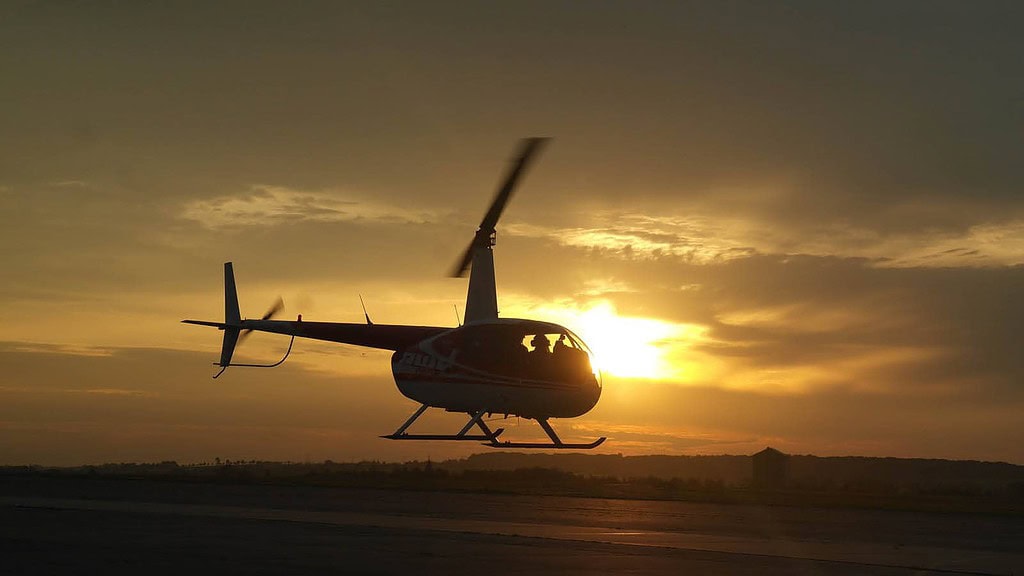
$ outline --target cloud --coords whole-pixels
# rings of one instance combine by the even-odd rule
[[[705,218],[680,218],[658,217],[635,213],[613,213],[601,211],[591,215],[595,225],[586,227],[560,228],[517,223],[502,226],[501,232],[509,235],[549,239],[568,247],[592,249],[615,256],[631,258],[654,258],[673,257],[696,263],[707,263],[742,257],[753,252],[753,248],[736,237],[722,231],[723,222],[712,222]]]
[[[253,185],[246,193],[190,201],[182,208],[181,217],[198,222],[209,229],[215,229],[292,224],[307,222],[360,222],[394,224],[421,224],[436,221],[437,213],[427,210],[418,210],[380,203],[352,199],[336,193],[319,191],[304,191],[281,186]]]
[[[59,188],[68,188],[87,189],[91,188],[91,184],[88,181],[71,179],[69,180],[62,180],[51,182],[50,185]]]
[[[650,425],[624,424],[612,421],[592,420],[586,422],[571,424],[572,434],[583,436],[607,436],[616,451],[623,452],[648,454],[709,453],[725,453],[740,454],[752,452],[751,447],[758,445],[758,438],[749,436],[736,436],[721,432],[713,433],[697,433],[693,431],[681,432],[678,427],[662,425]]]
[[[66,344],[38,343],[27,342],[14,345],[12,349],[14,352],[25,353],[50,354],[64,354],[82,356],[98,356],[102,357],[109,356],[113,353],[111,348],[107,347],[88,345]]]
[[[960,234],[936,234],[915,238],[895,238],[882,244],[876,250],[876,256],[885,259],[878,265],[897,267],[1004,266],[1024,265],[1024,220],[1016,220],[1005,223],[984,223],[972,226]]]
[[[873,228],[869,221],[856,225],[839,222],[819,222],[782,226],[773,222],[770,216],[696,216],[648,215],[639,213],[599,211],[591,215],[592,225],[566,228],[515,223],[503,227],[502,232],[515,236],[547,239],[567,247],[595,250],[613,257],[632,259],[658,259],[671,258],[698,264],[709,264],[747,257],[757,254],[863,258],[880,267],[965,267],[1010,266],[1024,263],[1024,219],[1001,222],[984,222],[958,230],[927,230],[884,233]]]
[[[143,390],[116,388],[89,388],[85,389],[73,388],[65,388],[61,389],[20,386],[0,386],[0,393],[9,394],[52,394],[64,396],[78,394],[82,394],[106,396],[124,396],[157,397],[158,393]]]

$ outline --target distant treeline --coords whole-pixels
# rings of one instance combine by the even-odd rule
[[[175,462],[145,464],[127,463],[61,468],[30,466],[0,468],[0,476],[47,475],[194,482],[280,484],[351,488],[485,492],[533,495],[548,495],[832,507],[849,507],[1024,514],[1024,467],[998,463],[882,458],[821,458],[810,456],[792,456],[787,484],[772,489],[754,488],[750,484],[752,461],[749,456],[620,456],[614,455],[489,453],[437,463],[425,462],[294,463],[217,460],[212,463],[180,465]]]

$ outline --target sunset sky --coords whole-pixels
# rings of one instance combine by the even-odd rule
[[[417,406],[395,389],[386,352],[298,340],[290,360],[275,370],[234,369],[212,381],[221,332],[178,323],[183,318],[218,320],[224,315],[222,263],[233,260],[243,315],[258,317],[281,295],[287,319],[361,322],[360,293],[375,323],[454,325],[465,300],[466,281],[444,277],[473,235],[521,136],[553,136],[500,221],[495,255],[501,315],[559,321],[590,342],[605,370],[603,399],[587,416],[553,423],[567,441],[609,437],[601,453],[746,454],[768,445],[792,453],[1004,460],[1024,465],[1024,160],[1024,4],[1016,2],[516,2],[94,2],[8,2],[0,10],[0,464],[71,464],[122,461],[441,459],[487,450],[477,445],[383,441]],[[239,360],[275,361],[288,344],[282,336],[256,335],[238,349]],[[509,437],[537,437],[536,424],[505,422]],[[433,414],[423,428],[446,432],[462,419]]]

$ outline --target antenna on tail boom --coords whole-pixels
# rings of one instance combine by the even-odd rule
[[[373,325],[373,323],[370,318],[361,295],[358,295],[364,315],[367,325]]]

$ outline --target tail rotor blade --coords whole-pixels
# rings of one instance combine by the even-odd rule
[[[278,298],[268,311],[263,315],[262,320],[266,320],[271,319],[279,313],[284,307],[283,298],[279,296]]]
[[[267,320],[271,319],[283,310],[284,306],[283,298],[279,296],[275,302],[261,318],[261,320]],[[253,329],[247,329],[242,331],[238,340],[239,343],[249,336]]]

